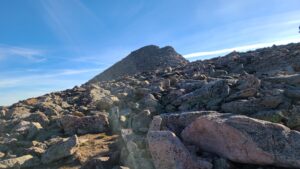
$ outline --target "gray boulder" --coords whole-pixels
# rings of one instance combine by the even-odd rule
[[[154,169],[154,167],[149,153],[146,148],[146,142],[144,136],[139,135],[132,133],[134,132],[130,129],[122,129],[121,131],[121,135],[123,140],[125,144],[124,150],[128,153],[124,153],[124,151],[121,152],[121,159],[126,166],[128,166],[133,169],[141,169],[139,168],[148,169]]]
[[[296,85],[300,85],[300,74],[294,74],[292,75],[286,75],[273,77],[265,78],[265,80],[275,83],[283,83],[298,86]]]
[[[290,97],[288,98],[299,100],[300,98],[300,89],[288,89],[284,91],[285,96]]]
[[[261,83],[261,81],[253,75],[246,74],[242,76],[241,76],[238,81],[237,84],[237,89],[241,90],[250,89],[248,88],[258,89],[260,87]]]
[[[183,106],[183,105],[187,106],[187,105],[192,107],[192,106],[197,104],[200,105],[205,105],[209,107],[215,106],[219,104],[224,98],[228,96],[230,89],[225,80],[216,80],[210,82],[199,89],[197,89],[192,92],[186,94],[182,96],[175,100],[172,104],[176,106]]]
[[[288,112],[287,117],[287,126],[291,128],[299,128],[300,126],[300,106],[295,106]]]
[[[224,112],[237,114],[250,115],[256,113],[260,111],[264,111],[277,108],[283,101],[283,98],[280,96],[270,96],[263,98],[259,99],[243,100],[238,100],[226,103],[223,103],[221,107]]]
[[[43,164],[48,164],[53,162],[64,158],[72,155],[76,152],[79,142],[77,136],[75,135],[71,137],[63,140],[49,147],[46,151],[42,156],[41,160]]]
[[[44,113],[40,112],[34,112],[36,113],[32,113],[26,118],[24,120],[33,122],[37,122],[41,124],[43,127],[47,127],[50,122],[50,121],[46,115]]]
[[[81,117],[70,115],[66,115],[59,119],[59,124],[66,134],[70,135],[77,134],[97,133],[103,132],[107,131],[108,127],[108,116],[103,113],[92,116],[87,116]]]
[[[152,120],[151,112],[149,110],[145,110],[140,113],[133,116],[132,123],[132,127],[133,131],[137,132],[141,132],[146,133],[148,130],[150,124]]]
[[[232,94],[227,98],[226,99],[227,101],[239,99],[243,99],[255,96],[257,92],[257,89],[253,88],[249,88],[247,89],[241,90],[237,92]]]
[[[30,110],[28,108],[21,106],[15,106],[17,107],[10,108],[5,114],[5,118],[12,118],[21,119],[29,116],[30,114]]]
[[[43,127],[38,123],[34,122],[22,121],[20,123],[13,128],[13,132],[17,135],[20,135],[26,137],[28,139],[33,139]]]

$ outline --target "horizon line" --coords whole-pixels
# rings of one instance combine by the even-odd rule
[[[289,39],[274,41],[273,42],[259,43],[249,45],[239,46],[231,48],[227,48],[219,50],[208,51],[200,52],[196,52],[188,54],[183,55],[183,57],[187,59],[199,57],[204,56],[209,56],[216,55],[227,54],[234,51],[241,52],[249,51],[261,48],[270,47],[274,45],[286,45],[292,43],[298,43],[300,42],[300,38],[295,38],[293,39]],[[205,59],[207,59],[206,57]]]

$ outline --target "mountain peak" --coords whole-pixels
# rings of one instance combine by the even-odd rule
[[[126,57],[89,81],[89,83],[94,82],[109,80],[115,79],[119,77],[127,75],[131,75],[147,71],[153,71],[161,68],[168,67],[175,67],[184,65],[189,62],[181,55],[176,52],[174,48],[170,46],[166,46],[162,48],[158,46],[154,45],[148,45],[136,50],[132,52]]]

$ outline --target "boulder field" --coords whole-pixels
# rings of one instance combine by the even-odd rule
[[[300,44],[291,44],[280,46],[275,46],[242,53],[233,52],[223,57],[219,57],[207,60],[188,62],[171,47],[160,48],[152,45],[144,47],[133,52],[127,57],[85,84],[63,91],[51,93],[42,96],[21,101],[12,105],[0,107],[0,169],[19,168],[46,169],[50,168],[65,169],[222,169],[296,169],[300,167]]]

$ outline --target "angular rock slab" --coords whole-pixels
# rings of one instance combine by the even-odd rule
[[[66,115],[62,117],[59,121],[60,125],[63,129],[65,133],[71,135],[78,134],[97,133],[103,132],[107,131],[108,125],[108,119],[106,115],[102,114],[97,114],[99,115],[81,117],[70,115]]]
[[[274,123],[253,119],[246,116],[242,116],[229,114],[225,114],[213,113],[215,114],[206,115],[198,118],[182,131],[181,135],[184,141],[198,146],[203,150],[214,153],[236,162],[263,165],[271,165],[285,167],[291,167],[300,168],[300,132],[294,131],[282,125]]]
[[[69,156],[73,155],[77,149],[79,143],[78,139],[76,135],[73,136],[63,141],[57,143],[48,148],[46,152],[43,154],[41,159],[43,164],[48,164],[55,161],[62,159]]]
[[[294,74],[292,75],[287,75],[283,76],[271,77],[265,79],[265,80],[276,83],[284,83],[292,85],[300,85],[300,74]]]
[[[154,166],[151,159],[150,155],[144,146],[141,146],[145,140],[144,136],[135,134],[134,133],[132,129],[121,129],[121,135],[123,140],[125,144],[125,147],[124,147],[128,152],[129,153],[124,156],[121,155],[121,161],[123,161],[126,166],[128,166],[133,169],[154,169]]]
[[[198,159],[194,156],[191,155],[186,148],[175,134],[169,131],[150,131],[147,136],[149,146],[149,150],[152,156],[153,161],[156,168],[157,169],[210,169],[212,168],[212,164],[203,160]]]
[[[39,159],[36,157],[31,156],[33,155],[25,155],[20,157],[8,159],[0,161],[0,169],[13,168],[30,168],[39,165],[40,163]]]

